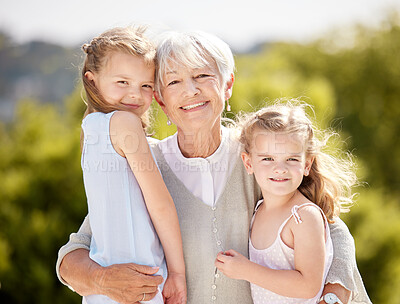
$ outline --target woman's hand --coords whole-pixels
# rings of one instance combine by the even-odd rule
[[[163,295],[165,303],[170,304],[186,304],[187,299],[186,280],[184,274],[176,273],[169,273],[163,289]]]
[[[162,283],[163,279],[161,276],[152,276],[159,270],[157,268],[131,263],[126,264],[116,264],[105,267],[95,275],[95,281],[98,286],[99,293],[105,295],[114,300],[122,304],[135,303],[143,299],[143,295],[145,292],[146,300],[152,299],[158,292],[158,285]]]
[[[246,268],[250,262],[247,258],[242,255],[234,250],[231,249],[227,251],[219,253],[216,258],[215,265],[218,269],[220,271],[226,276],[233,279],[240,279],[244,280],[244,277],[246,273]]]
[[[102,294],[122,304],[129,303],[135,303],[139,301],[143,298],[143,294],[146,293],[146,299],[151,299],[156,295],[158,286],[163,282],[162,276],[154,275],[159,269],[151,267],[132,263],[111,265],[107,267],[103,267],[90,259],[88,250],[82,248],[69,252],[63,259],[60,266],[60,275],[66,282],[70,286],[81,296],[86,296],[94,294]]]

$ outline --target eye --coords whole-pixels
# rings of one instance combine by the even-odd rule
[[[145,84],[141,87],[146,88],[148,88],[153,90],[153,86],[149,84]]]
[[[170,81],[167,85],[168,86],[170,86],[178,83],[178,81],[176,80],[172,80],[174,81]]]
[[[198,75],[197,74],[196,78],[204,78],[212,76],[211,75],[203,73]]]
[[[297,162],[300,160],[296,158],[288,158],[288,161],[293,161]]]
[[[262,161],[273,161],[273,158],[271,157],[266,157],[262,158]]]
[[[124,80],[120,80],[116,82],[119,84],[126,85],[130,84],[126,81]]]

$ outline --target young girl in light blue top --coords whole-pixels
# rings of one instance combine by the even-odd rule
[[[86,56],[82,76],[87,98],[87,108],[82,124],[83,135],[82,156],[82,167],[92,233],[90,257],[103,267],[118,263],[134,263],[153,267],[166,279],[162,293],[169,298],[172,303],[186,303],[186,292],[185,271],[179,225],[175,207],[152,156],[144,131],[144,117],[152,101],[154,82],[154,62],[155,50],[153,46],[143,35],[143,28],[116,28],[102,34],[83,46]],[[137,301],[160,304],[164,303],[161,292],[150,288]],[[117,303],[104,295],[91,295],[83,297],[83,303]]]

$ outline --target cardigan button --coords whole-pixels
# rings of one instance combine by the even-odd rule
[[[213,290],[214,290],[218,287],[214,284],[211,286]]]
[[[212,296],[211,298],[213,302],[214,301],[216,300],[216,296]]]
[[[213,233],[217,233],[218,229],[217,231],[217,228],[214,228],[213,231]]]

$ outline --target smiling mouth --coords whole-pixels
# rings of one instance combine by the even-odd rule
[[[278,182],[288,181],[290,179],[286,178],[270,178],[270,180]]]
[[[198,103],[186,106],[182,106],[181,109],[186,110],[190,110],[195,108],[198,107],[202,106],[206,104],[206,102],[202,102]]]
[[[139,108],[139,105],[135,104],[125,104],[123,105],[131,108]]]

